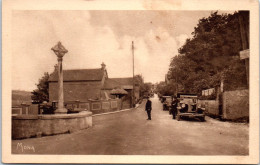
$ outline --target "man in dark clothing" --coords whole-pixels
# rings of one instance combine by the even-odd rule
[[[171,106],[172,113],[173,117],[174,120],[177,114],[177,107],[178,101],[176,96],[174,96]]]
[[[149,98],[149,96],[146,103],[145,110],[147,111],[148,119],[146,120],[151,120],[151,113],[152,107],[152,103]]]

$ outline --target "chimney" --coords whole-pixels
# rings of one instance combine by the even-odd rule
[[[105,62],[102,62],[101,67],[102,70],[105,70],[106,66],[104,63]]]

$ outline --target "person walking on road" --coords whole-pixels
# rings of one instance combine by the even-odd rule
[[[145,108],[146,112],[147,110],[148,119],[146,120],[151,120],[151,115],[152,107],[152,103],[149,97],[148,96]]]
[[[173,99],[171,106],[172,116],[173,114],[173,119],[175,119],[177,114],[177,107],[178,101],[176,96],[174,96]]]

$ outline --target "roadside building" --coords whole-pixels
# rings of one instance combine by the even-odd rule
[[[100,100],[107,100],[111,98],[115,98],[115,96],[110,94],[112,90],[118,88],[122,88],[129,93],[123,98],[124,103],[126,107],[131,105],[132,100],[133,82],[133,78],[108,78],[108,74],[106,69],[106,65],[102,62],[101,68],[91,69],[85,69],[65,70],[63,71],[64,101],[66,102],[79,100],[77,101]],[[52,102],[58,100],[58,73],[56,69],[50,76],[49,81],[49,101]],[[135,88],[135,93],[136,99],[139,99],[139,88],[137,84]]]
[[[131,77],[127,77],[129,78],[108,78],[105,82],[103,89],[104,92],[108,94],[109,94],[110,97],[115,97],[111,95],[111,92],[113,89],[120,88],[128,92],[126,93],[129,93],[122,98],[123,102],[123,107],[129,107],[131,106],[133,102],[132,103],[133,85],[133,78]],[[135,103],[139,100],[140,96],[140,88],[138,84],[135,84],[134,90],[135,94]]]

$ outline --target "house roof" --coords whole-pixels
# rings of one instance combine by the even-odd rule
[[[117,89],[113,89],[111,92],[111,94],[115,94],[113,95],[118,94],[125,95],[129,93],[125,90],[121,88],[115,88]]]
[[[110,78],[113,80],[118,82],[123,85],[133,85],[133,78],[131,77],[127,77],[129,78]]]
[[[104,71],[104,70],[99,68],[97,69],[83,69],[67,70],[63,70],[63,81],[101,81],[103,77]],[[49,78],[49,81],[58,81],[58,73],[57,71],[53,71],[55,72],[51,74]]]
[[[131,78],[110,78],[105,80],[105,83],[103,89],[112,89],[120,87],[124,89],[133,89],[133,78],[129,77]]]
[[[107,80],[106,78],[103,89],[112,89],[122,86],[122,84],[112,79],[108,78]]]

